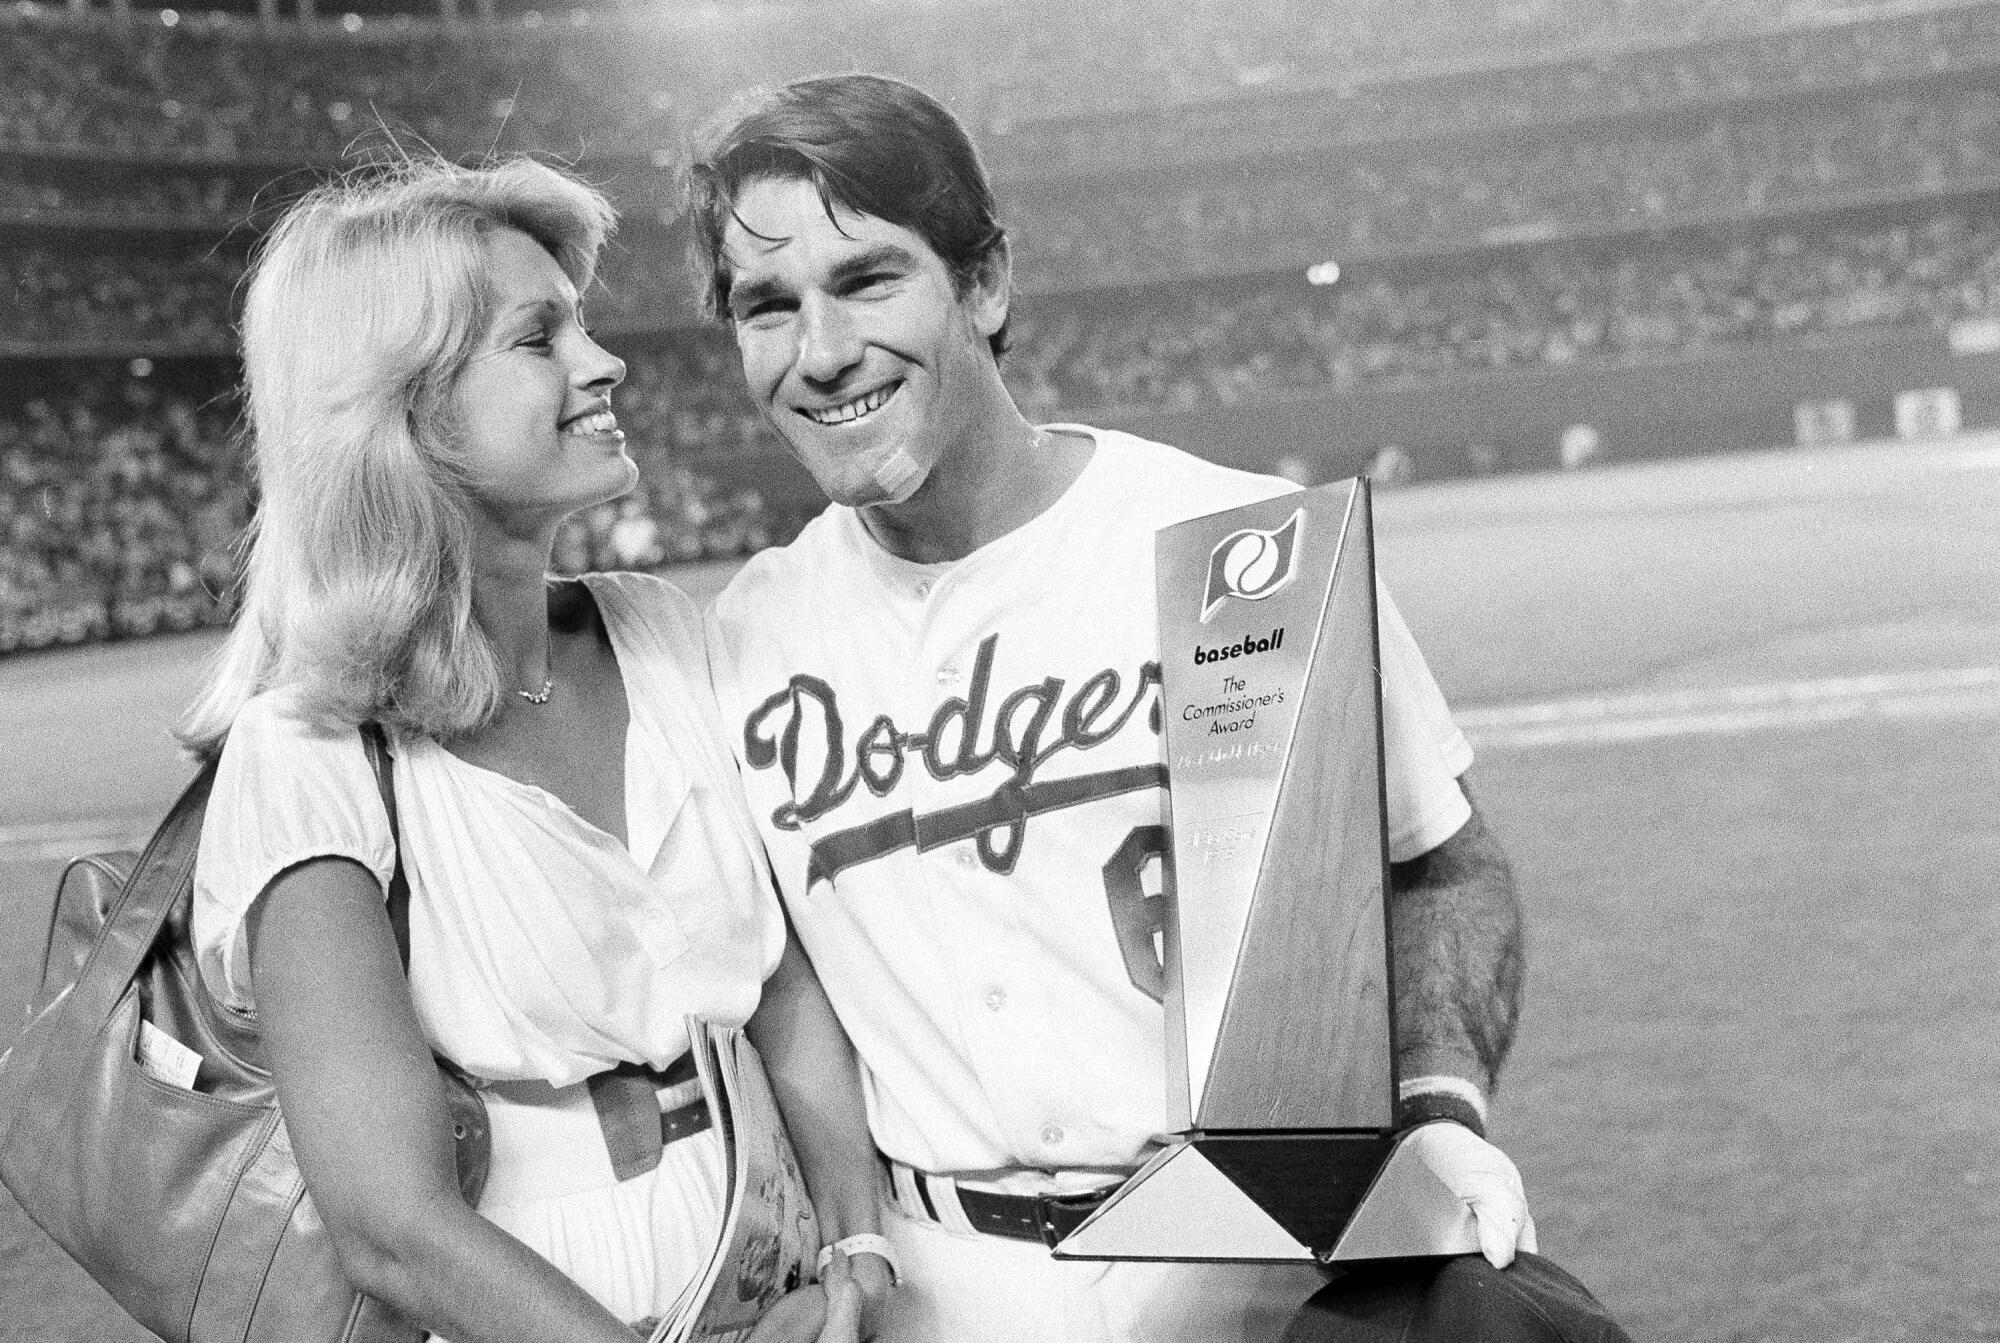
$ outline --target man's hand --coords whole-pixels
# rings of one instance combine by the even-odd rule
[[[1537,1251],[1536,1235],[1519,1172],[1505,1153],[1460,1123],[1444,1121],[1425,1124],[1413,1131],[1407,1141],[1429,1170],[1473,1211],[1482,1255],[1495,1267],[1505,1269],[1518,1250]]]
[[[895,1278],[887,1260],[877,1253],[863,1252],[852,1256],[836,1255],[845,1260],[854,1287],[858,1289],[859,1329],[861,1340],[873,1339],[882,1326],[895,1286]]]
[[[754,1327],[749,1343],[861,1343],[862,1293],[852,1273],[848,1257],[836,1249],[819,1283],[806,1285],[780,1298]]]

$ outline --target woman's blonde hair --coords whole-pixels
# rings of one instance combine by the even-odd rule
[[[545,246],[580,293],[587,288],[615,216],[602,194],[558,170],[525,158],[470,169],[432,158],[374,169],[316,189],[291,207],[264,241],[251,267],[241,330],[249,435],[262,500],[248,536],[240,613],[202,692],[179,725],[181,741],[200,755],[215,752],[246,700],[270,688],[296,689],[299,711],[328,725],[374,721],[438,737],[460,735],[492,719],[507,693],[496,656],[472,614],[470,501],[451,417],[451,390],[493,315],[483,239],[500,229],[517,229]]]

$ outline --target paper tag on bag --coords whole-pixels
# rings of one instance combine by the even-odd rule
[[[142,1020],[139,1027],[138,1046],[138,1062],[156,1079],[187,1090],[194,1090],[202,1056],[147,1021]]]

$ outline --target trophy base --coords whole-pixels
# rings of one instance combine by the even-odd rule
[[[1191,1132],[1162,1150],[1054,1249],[1055,1258],[1070,1259],[1237,1262],[1338,1262],[1369,1259],[1466,1254],[1479,1249],[1472,1212],[1406,1145],[1378,1132]]]

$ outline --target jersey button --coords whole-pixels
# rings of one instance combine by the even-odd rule
[[[1043,1127],[1040,1136],[1044,1145],[1052,1147],[1059,1145],[1065,1138],[1064,1132],[1058,1125],[1050,1124]]]
[[[1007,995],[1004,989],[994,987],[985,997],[984,1002],[989,1010],[997,1012],[1003,1009],[1007,1001]]]
[[[956,859],[957,863],[961,868],[968,869],[972,868],[976,861],[972,852],[968,849],[962,849],[957,855]]]
[[[918,582],[915,587],[915,594],[919,599],[928,598],[933,586],[930,580],[926,579]]]

